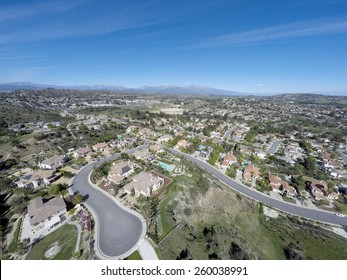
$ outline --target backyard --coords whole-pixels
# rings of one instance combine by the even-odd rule
[[[61,227],[45,237],[41,240],[35,244],[33,246],[31,250],[25,259],[32,260],[44,260],[48,259],[59,260],[69,260],[74,256],[75,252],[75,248],[77,240],[77,228],[73,225],[66,224]],[[45,254],[53,245],[57,245],[57,253],[51,257],[46,257]]]

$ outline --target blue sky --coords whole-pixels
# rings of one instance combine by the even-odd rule
[[[0,5],[0,82],[12,82],[27,81],[39,83],[62,85],[87,85],[101,84],[137,87],[144,85],[201,85],[248,93],[320,92],[329,93],[347,93],[347,0],[314,0],[270,1],[220,0],[208,1],[178,0],[174,1],[166,0],[146,1],[128,0],[112,1],[78,0],[42,1],[36,0],[14,1],[1,0]]]

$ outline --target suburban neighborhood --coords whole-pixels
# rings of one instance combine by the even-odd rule
[[[103,233],[99,233],[100,240],[96,239],[96,217],[103,226],[108,217],[99,215],[88,203],[93,190],[112,200],[134,224],[134,244],[112,257],[125,258],[133,254],[146,257],[145,249],[136,246],[138,240],[149,240],[151,254],[157,258],[233,258],[226,249],[187,249],[189,244],[202,243],[205,237],[186,243],[177,235],[178,231],[195,236],[223,224],[222,215],[216,220],[206,214],[201,216],[205,209],[212,214],[216,199],[235,199],[234,204],[226,203],[221,213],[227,213],[239,204],[249,209],[261,208],[260,212],[266,219],[260,223],[270,231],[274,231],[288,223],[280,220],[295,216],[304,231],[309,229],[311,223],[325,231],[326,236],[346,240],[347,188],[347,168],[346,105],[335,107],[335,97],[324,97],[325,103],[320,102],[322,97],[288,95],[260,98],[216,97],[166,96],[156,95],[152,96],[120,94],[109,92],[72,92],[68,94],[63,90],[48,90],[38,91],[23,90],[2,94],[1,106],[16,106],[23,112],[18,117],[2,115],[1,158],[1,187],[4,204],[11,208],[3,213],[2,235],[4,257],[11,259],[35,259],[37,247],[55,232],[71,231],[69,253],[61,249],[58,240],[46,245],[47,255],[39,257],[48,259],[57,257],[77,259],[99,259],[111,257],[103,252]],[[223,225],[213,235],[239,247],[248,259],[265,259],[264,249],[256,247],[251,253],[240,241],[241,235],[232,240],[224,234]],[[286,250],[294,250],[287,257],[305,258],[306,250],[298,248],[292,249],[289,240],[280,245]],[[45,109],[48,115],[27,116],[28,104],[37,111]],[[261,206],[253,205],[247,193],[238,193],[241,186],[254,201],[259,201]],[[322,220],[315,214],[305,214],[307,210],[328,215]],[[240,218],[241,212],[235,212],[229,217]],[[308,100],[304,107],[298,100]],[[82,185],[83,179],[92,189]],[[318,126],[323,119],[326,126]],[[346,241],[338,241],[345,247]],[[39,104],[30,102],[39,99]],[[346,102],[342,96],[339,101]],[[240,231],[245,232],[241,225]]]

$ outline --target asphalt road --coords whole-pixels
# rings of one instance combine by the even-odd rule
[[[269,154],[273,154],[277,152],[277,150],[281,144],[282,142],[282,140],[275,140],[269,148],[267,152]]]
[[[347,164],[347,155],[345,154],[340,150],[338,150],[340,154],[342,161],[343,159],[344,164]]]
[[[87,207],[90,207],[97,216],[97,226],[96,230],[98,231],[97,237],[98,247],[100,252],[107,257],[112,258],[117,258],[130,250],[137,244],[141,237],[143,230],[143,225],[140,219],[136,216],[117,205],[115,201],[101,191],[97,189],[90,184],[88,179],[89,175],[95,166],[95,163],[91,163],[80,170],[75,176],[72,182],[72,189],[75,193],[77,191],[82,195],[87,197],[85,203]],[[117,154],[105,159],[100,160],[99,163],[116,159],[121,155]]]
[[[325,211],[321,210],[317,210],[297,205],[274,199],[269,196],[255,190],[251,189],[244,185],[235,181],[229,177],[223,174],[219,171],[210,165],[194,157],[173,149],[167,149],[174,154],[180,155],[184,157],[202,168],[213,175],[218,179],[233,189],[244,195],[269,206],[293,215],[302,217],[318,221],[325,223],[329,223],[338,225],[347,226],[347,217],[339,217],[332,213]]]
[[[231,134],[236,128],[232,128],[232,129],[227,130],[224,135],[223,138],[224,141],[228,141],[229,138]]]

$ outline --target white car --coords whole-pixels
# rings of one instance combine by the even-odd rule
[[[341,217],[346,217],[344,215],[339,213],[335,213],[336,216]]]

